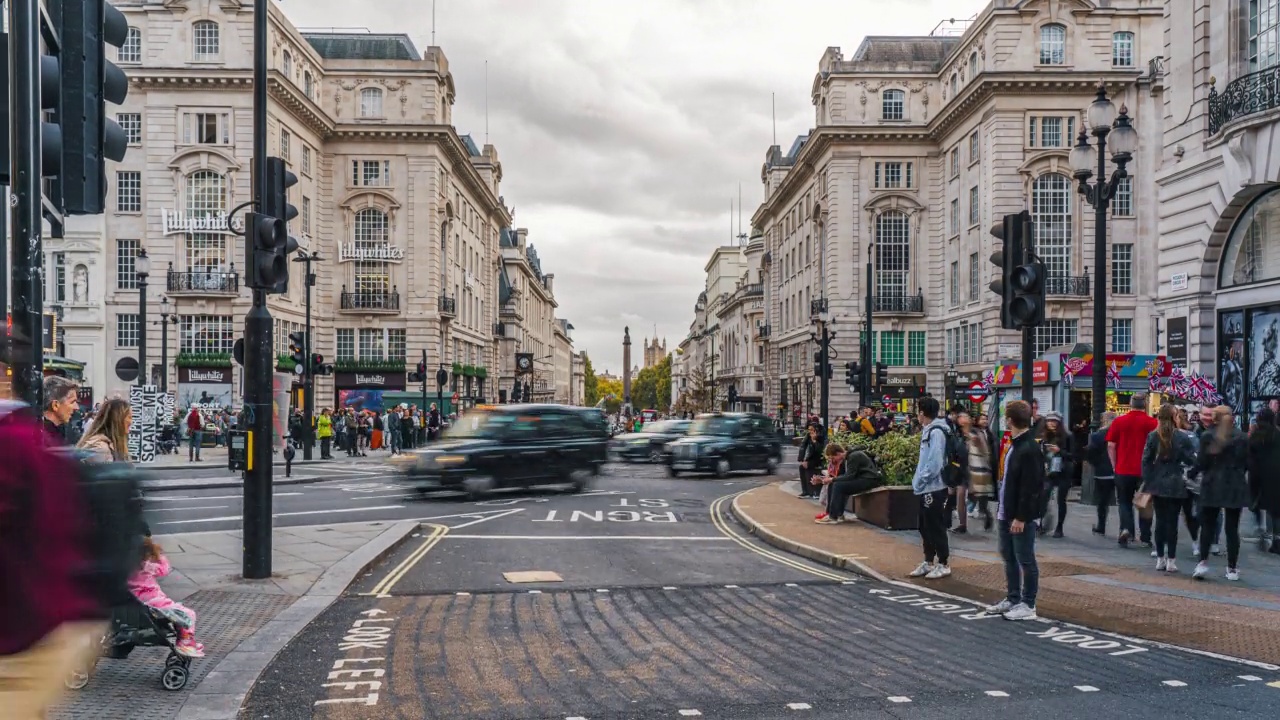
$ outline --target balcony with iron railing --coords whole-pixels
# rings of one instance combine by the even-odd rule
[[[441,316],[449,318],[456,317],[456,298],[445,295],[440,295],[438,303],[438,309]]]
[[[874,314],[889,315],[916,315],[924,313],[924,299],[921,291],[915,295],[896,294],[874,295],[872,299],[873,310]]]
[[[398,313],[400,309],[400,297],[397,290],[389,291],[366,291],[350,292],[344,287],[340,294],[340,311],[344,312],[365,313]]]
[[[1275,109],[1280,106],[1280,64],[1246,74],[1229,82],[1220,94],[1212,80],[1208,98],[1208,130],[1210,135],[1216,135],[1233,122],[1249,116]]]
[[[768,339],[771,334],[771,329],[770,325],[757,325],[757,334],[760,339]]]
[[[167,275],[167,289],[170,294],[191,296],[198,295],[237,295],[240,288],[239,275],[234,270],[234,264],[231,272],[210,270],[176,271],[170,266]]]
[[[1090,295],[1090,279],[1088,275],[1075,276],[1055,274],[1051,274],[1046,279],[1046,295],[1061,298],[1074,298],[1087,299]]]

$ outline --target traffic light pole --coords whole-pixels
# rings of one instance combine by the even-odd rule
[[[252,289],[252,307],[245,318],[245,404],[248,408],[252,435],[250,469],[244,472],[242,576],[247,579],[262,579],[270,576],[272,568],[271,534],[272,514],[272,319],[266,304],[266,292],[261,286]],[[254,7],[253,163],[252,168],[253,199],[259,213],[265,208],[267,188],[267,146],[268,2],[255,2]],[[247,233],[245,242],[254,242]]]
[[[828,323],[823,320],[822,325],[820,343],[820,360],[822,372],[820,376],[820,403],[821,423],[823,430],[824,439],[829,426],[829,395],[831,370],[830,363],[830,344],[832,336],[829,332]]]
[[[862,365],[862,374],[860,392],[860,407],[868,407],[871,403],[872,379],[874,370],[873,321],[873,270],[872,255],[874,246],[868,243],[868,256],[866,265],[865,318],[866,326],[863,340],[860,344],[863,350]]]
[[[312,339],[312,290],[316,279],[310,270],[314,257],[311,253],[306,253],[304,290],[305,296],[305,325],[306,341],[305,345],[303,422],[304,432],[303,460],[312,460],[315,439],[314,422],[315,405],[314,400],[315,383],[314,379],[315,369],[312,362],[314,350]]]
[[[37,409],[42,409],[43,351],[42,223],[41,157],[42,153],[40,79],[40,40],[38,0],[9,0],[9,103],[11,169],[10,178],[12,193],[9,204],[12,233],[10,260],[13,328],[9,362],[12,369],[14,397]]]

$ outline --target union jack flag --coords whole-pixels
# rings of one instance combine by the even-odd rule
[[[1114,361],[1109,364],[1107,371],[1107,380],[1110,385],[1115,388],[1119,388],[1121,384],[1121,378],[1120,369]]]

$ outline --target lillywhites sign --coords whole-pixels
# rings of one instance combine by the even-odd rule
[[[379,386],[387,384],[385,376],[378,374],[363,374],[357,373],[355,376],[355,381],[357,385],[372,385]]]
[[[226,384],[230,383],[230,371],[226,369],[222,369],[180,368],[179,381],[186,383],[199,383]]]
[[[161,209],[162,235],[169,235],[183,233],[203,233],[226,234],[239,233],[243,231],[243,222],[238,219],[229,224],[227,215],[223,213],[206,212],[202,213],[192,212],[182,213],[177,211]]]
[[[347,243],[340,246],[339,260],[343,262],[360,261],[402,262],[405,258],[405,249],[388,245],[371,247],[358,245],[354,243]]]

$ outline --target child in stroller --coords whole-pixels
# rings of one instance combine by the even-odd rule
[[[178,452],[179,444],[178,430],[177,426],[173,424],[163,426],[161,433],[156,445],[157,451],[162,454],[174,454]]]
[[[169,562],[158,545],[148,535],[144,540],[144,560],[141,568],[129,581],[129,590],[139,601],[174,626],[178,639],[174,647],[175,651],[182,656],[194,658],[203,657],[203,645],[195,641],[194,632],[196,614],[189,608],[170,599],[159,586],[158,578],[166,576],[171,570]]]

